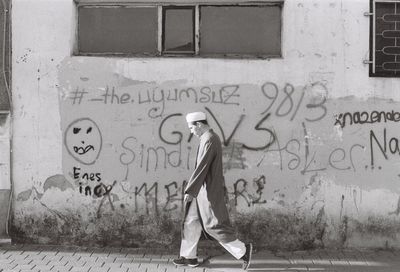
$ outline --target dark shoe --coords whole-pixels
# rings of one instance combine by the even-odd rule
[[[193,258],[189,259],[182,257],[177,258],[179,259],[174,259],[173,262],[175,265],[180,266],[184,266],[195,267],[199,266],[199,264],[197,258]]]
[[[241,259],[243,260],[243,264],[242,266],[243,270],[247,270],[250,265],[251,260],[252,256],[252,249],[253,251],[252,244],[250,243],[248,244],[246,244],[246,251],[244,255]]]

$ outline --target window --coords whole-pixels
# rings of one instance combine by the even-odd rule
[[[371,37],[370,42],[370,56],[371,60],[370,65],[370,76],[385,77],[400,77],[400,1],[385,1],[371,0],[371,22],[370,33]]]
[[[118,2],[111,1],[76,0],[78,8],[78,18],[77,55],[113,55],[156,56],[189,56],[212,57],[252,57],[268,58],[281,56],[281,17],[283,1],[262,0],[258,2],[249,2],[242,0],[236,3],[225,4],[225,0],[197,3],[192,0],[188,0],[188,2],[176,1],[180,3],[157,1],[147,1],[146,5],[122,0]]]
[[[207,6],[200,9],[201,14],[200,27],[200,54],[224,54],[228,55],[243,54],[250,54],[280,56],[280,6],[222,6],[218,7],[212,6]]]
[[[193,20],[195,12],[194,7],[164,7],[163,10],[163,53],[195,53],[194,43],[195,45],[194,32],[194,20]]]
[[[153,7],[125,7],[111,6],[101,7],[85,6],[79,8],[78,15],[79,19],[78,30],[79,49],[80,53],[120,53],[124,54],[132,53],[155,54],[157,50],[157,8]]]

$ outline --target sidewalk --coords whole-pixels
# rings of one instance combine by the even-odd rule
[[[178,256],[174,252],[168,253],[159,250],[123,248],[96,248],[57,246],[34,245],[0,245],[0,272],[38,271],[105,272],[215,272],[225,271],[229,272],[242,271],[241,262],[233,259],[230,255],[216,251],[203,254],[200,266],[196,268],[176,267],[171,261]],[[269,251],[254,252],[249,271],[293,271],[320,271],[331,272],[335,271],[364,272],[379,272],[400,271],[400,251],[346,250],[317,250],[313,251],[278,252],[274,254]]]

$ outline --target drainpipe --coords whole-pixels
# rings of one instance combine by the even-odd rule
[[[11,239],[9,234],[10,224],[11,207],[13,194],[13,187],[11,171],[12,167],[12,104],[11,91],[9,87],[7,74],[6,73],[6,57],[8,57],[9,67],[11,66],[11,59],[7,52],[6,45],[8,45],[8,52],[11,52],[10,43],[11,45],[11,29],[9,28],[7,33],[7,26],[10,27],[8,12],[9,14],[8,4],[10,0],[1,0],[3,16],[3,31],[2,36],[3,40],[2,47],[2,77],[3,85],[6,91],[8,102],[8,109],[4,110],[0,110],[0,147],[0,151],[8,155],[0,156],[0,180],[6,180],[6,182],[0,182],[0,200],[1,204],[0,209],[0,244],[11,244]],[[6,224],[2,226],[1,224]]]

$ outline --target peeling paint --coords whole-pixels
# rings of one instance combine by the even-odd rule
[[[134,85],[149,84],[153,84],[156,82],[149,82],[138,80],[134,80],[130,78],[126,77],[123,75],[115,73],[114,75],[117,79],[118,83],[120,87],[126,87]]]
[[[17,199],[15,200],[20,201],[26,201],[31,197],[32,193],[32,189],[31,189],[24,191],[18,194]]]
[[[389,216],[390,215],[394,214],[398,216],[400,213],[400,197],[399,195],[399,199],[397,203],[397,207],[395,211],[391,212],[389,212]]]
[[[64,191],[68,189],[74,189],[74,186],[62,175],[58,174],[50,177],[44,182],[43,188],[45,192],[50,189],[53,188],[57,188],[61,190],[62,191]]]

